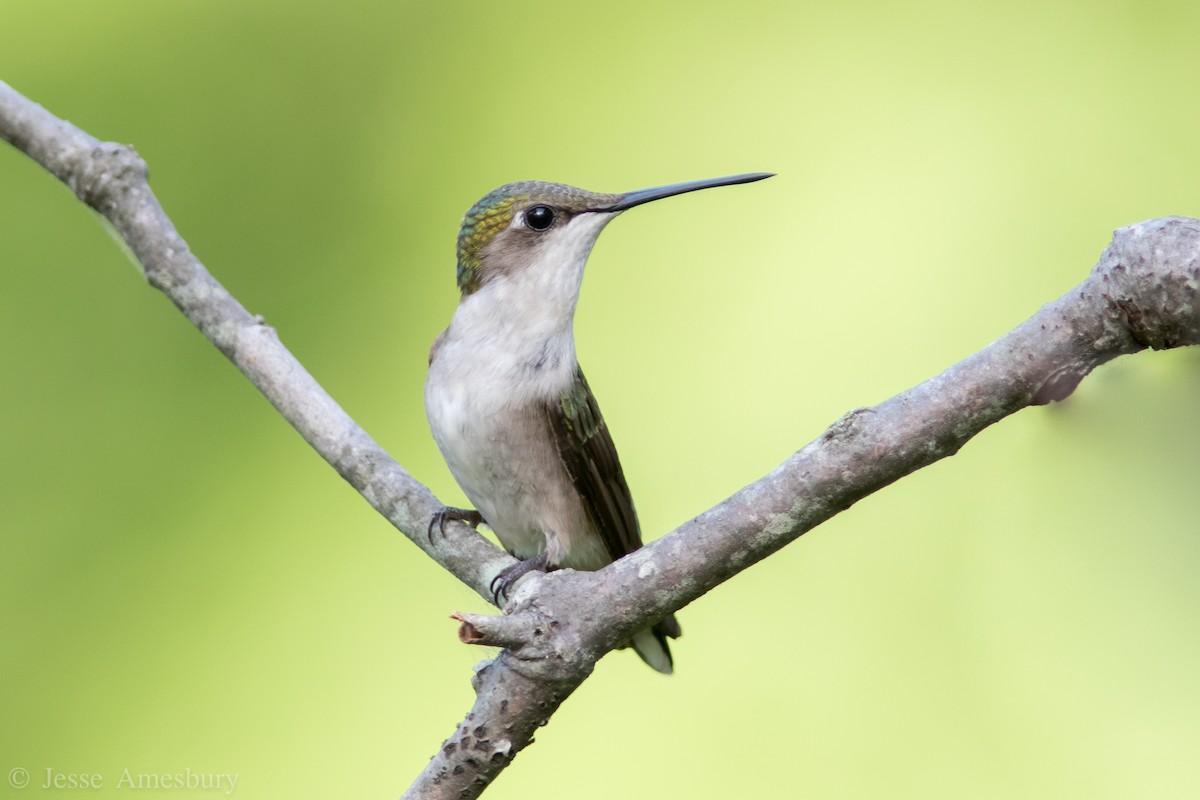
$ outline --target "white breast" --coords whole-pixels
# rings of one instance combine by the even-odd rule
[[[607,561],[594,534],[557,450],[546,421],[546,403],[556,401],[573,381],[577,367],[573,331],[573,318],[585,260],[606,219],[601,215],[579,215],[534,253],[529,264],[491,276],[478,290],[462,299],[432,361],[425,389],[426,412],[435,439],[457,483],[508,549],[525,559],[548,547],[552,563],[595,569]]]

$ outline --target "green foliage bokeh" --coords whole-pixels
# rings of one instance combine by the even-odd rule
[[[765,183],[688,195],[634,210],[607,229],[592,258],[577,321],[579,353],[611,425],[649,538],[660,535],[765,473],[847,410],[891,396],[987,344],[1083,278],[1117,226],[1170,213],[1200,216],[1200,106],[1194,100],[1200,9],[1195,3],[744,3],[532,5],[456,3],[112,2],[9,0],[0,32],[0,78],[95,136],[134,144],[150,164],[154,190],[200,259],[252,312],[261,313],[326,389],[415,475],[451,504],[463,502],[428,435],[420,400],[427,348],[455,306],[453,241],[463,210],[496,184],[535,177],[609,191],[760,169],[780,173]],[[33,777],[20,796],[42,796],[46,772],[104,774],[100,796],[120,796],[120,772],[237,772],[239,797],[397,797],[470,705],[469,669],[487,653],[458,644],[448,612],[485,607],[366,507],[136,270],[71,193],[10,147],[0,150],[0,687],[0,777],[20,766]],[[1200,474],[1200,358],[1186,351],[1127,358],[1099,370],[1064,404],[1025,411],[985,432],[957,455],[881,492],[682,611],[676,676],[663,680],[626,652],[609,656],[487,797],[1127,798],[1200,795],[1194,758],[1200,735],[1196,482]]]

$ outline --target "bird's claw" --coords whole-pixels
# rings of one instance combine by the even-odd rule
[[[522,577],[530,571],[546,571],[548,564],[548,557],[545,551],[537,556],[521,561],[506,568],[496,575],[491,582],[490,586],[495,604],[500,608],[501,604],[501,597],[508,598],[511,587]]]
[[[455,521],[462,522],[474,528],[485,521],[479,511],[446,506],[434,513],[429,523],[427,531],[430,543],[434,542],[434,534],[435,526],[441,535],[445,535],[444,527],[447,521]]]

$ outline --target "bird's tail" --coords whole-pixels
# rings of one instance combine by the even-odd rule
[[[668,638],[678,638],[681,634],[681,629],[672,614],[649,629],[641,631],[633,637],[632,646],[638,654],[647,664],[660,673],[669,674],[673,673],[673,661],[667,641]]]

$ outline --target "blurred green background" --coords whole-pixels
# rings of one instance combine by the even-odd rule
[[[578,348],[618,443],[648,538],[660,535],[764,474],[847,410],[889,397],[979,349],[1084,278],[1117,226],[1168,214],[1200,215],[1199,5],[1189,2],[842,3],[536,4],[209,0],[154,3],[8,0],[0,30],[0,78],[98,137],[133,143],[150,163],[153,188],[200,259],[253,312],[263,314],[297,356],[359,422],[447,503],[463,502],[427,433],[421,398],[427,348],[455,307],[453,243],[461,215],[481,194],[506,181],[538,177],[609,192],[757,169],[780,173],[768,182],[695,194],[636,209],[608,229],[592,257],[577,320]],[[112,797],[121,772],[237,772],[239,797],[397,797],[469,707],[471,667],[488,653],[458,644],[448,613],[486,607],[373,513],[136,271],[73,195],[12,148],[0,146],[0,688],[0,776],[19,766],[33,774],[21,797],[44,796],[45,771],[101,773]],[[684,610],[674,678],[660,678],[627,652],[610,655],[487,797],[1127,798],[1200,796],[1199,582],[1200,357],[1184,350],[1127,358],[1099,370],[1064,404],[1025,411],[983,433],[959,454],[877,494]]]

